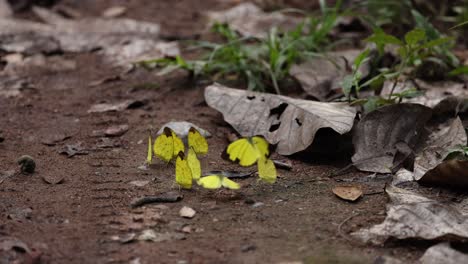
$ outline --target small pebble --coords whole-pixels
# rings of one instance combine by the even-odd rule
[[[256,208],[260,207],[264,205],[264,203],[260,202],[255,202],[252,206],[252,208]]]
[[[179,215],[182,217],[186,218],[190,218],[190,219],[194,217],[196,213],[197,212],[193,209],[189,207],[185,206],[183,206],[179,212]]]

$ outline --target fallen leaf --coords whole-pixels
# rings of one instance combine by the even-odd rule
[[[151,35],[154,37],[160,33],[160,26],[154,23],[138,21],[130,19],[113,19],[93,18],[89,17],[87,18],[74,20],[65,18],[47,9],[38,7],[34,7],[33,10],[36,15],[42,20],[52,27],[54,31],[63,33],[84,34],[86,33],[91,34],[144,34]]]
[[[174,56],[180,53],[177,42],[168,43],[157,39],[161,27],[157,24],[130,19],[116,18],[95,18],[89,17],[81,19],[68,19],[44,8],[34,7],[33,12],[47,23],[41,23],[13,18],[0,18],[0,48],[8,52],[15,52],[33,54],[42,53],[49,54],[55,52],[86,52],[97,51],[104,56],[105,60],[118,66],[127,66],[143,59],[152,58],[161,58],[167,56]]]
[[[457,189],[465,190],[468,186],[468,160],[458,160],[449,160],[443,162],[433,169],[424,174],[419,180],[418,183],[434,186],[440,186],[451,187]]]
[[[317,57],[306,61],[300,64],[294,64],[291,68],[289,73],[296,79],[297,79],[306,93],[321,101],[327,101],[334,94],[342,94],[341,87],[341,83],[345,75],[349,74],[350,68],[355,58],[360,54],[361,50],[344,50],[346,51],[332,52],[328,53],[322,57]],[[369,73],[369,66],[365,63],[360,70],[364,77]]]
[[[93,105],[88,111],[88,113],[100,113],[107,112],[122,111],[126,109],[142,107],[145,103],[145,102],[137,100],[126,100],[118,103],[102,103]]]
[[[44,181],[45,182],[49,184],[59,184],[63,183],[65,176],[61,174],[49,174],[45,175],[41,175],[41,177]]]
[[[386,191],[393,203],[387,206],[387,215],[383,223],[374,226],[370,228],[365,228],[350,234],[364,242],[370,242],[378,245],[384,243],[388,238],[405,239],[446,240],[462,240],[468,238],[468,210],[466,210],[466,200],[460,205],[447,202],[440,202],[426,197],[420,194],[392,186],[388,186]]]
[[[332,190],[335,195],[342,199],[349,201],[355,201],[363,195],[362,187],[358,186],[337,186],[332,188]]]
[[[426,250],[423,256],[419,259],[419,263],[424,264],[438,264],[442,263],[447,264],[451,264],[468,263],[468,255],[458,251],[451,248],[449,243],[440,243],[433,246]]]
[[[77,142],[79,143],[66,145],[63,149],[58,152],[61,154],[65,154],[70,158],[76,155],[87,155],[90,153],[83,147],[81,142]]]
[[[104,132],[105,136],[112,137],[116,137],[121,136],[126,133],[129,129],[129,126],[125,124],[123,125],[114,126],[107,128]]]
[[[185,121],[172,121],[162,125],[160,129],[156,134],[156,135],[160,135],[163,133],[164,127],[167,127],[174,131],[177,135],[178,136],[183,139],[187,138],[189,130],[192,127],[198,130],[203,137],[208,138],[212,136],[211,133],[204,129],[192,123]]]
[[[285,30],[293,30],[300,22],[300,20],[293,17],[289,17],[279,12],[271,13],[267,13],[257,6],[255,4],[247,2],[248,3],[242,3],[229,9],[221,11],[211,11],[206,13],[209,21],[208,26],[209,27],[216,23],[228,24],[234,30],[238,32],[243,36],[250,37],[256,37],[260,38],[265,37],[268,32],[273,26]]]
[[[416,104],[394,104],[377,109],[365,115],[360,121],[356,127],[353,138],[353,143],[355,150],[355,154],[351,157],[355,167],[363,171],[383,173],[391,173],[396,167],[400,166],[402,161],[396,159],[397,152],[408,155],[418,144],[426,122],[430,119],[432,112],[431,108]]]
[[[179,214],[180,216],[186,218],[190,218],[190,219],[194,217],[196,213],[197,212],[193,209],[189,207],[185,206],[184,206],[180,209]]]
[[[97,144],[96,142],[96,147],[99,148],[115,148],[120,147],[122,146],[122,142],[119,140],[117,140],[109,138],[99,138]],[[106,134],[102,134],[103,137]]]
[[[449,120],[432,129],[432,132],[426,145],[422,151],[416,155],[414,166],[414,179],[422,183],[431,184],[439,186],[449,186],[463,188],[468,186],[468,176],[467,169],[468,161],[458,160],[445,160],[450,153],[458,146],[465,146],[467,142],[467,134],[459,117]]]
[[[102,12],[102,16],[108,18],[112,18],[122,16],[127,10],[128,9],[124,6],[114,6],[106,9]]]
[[[414,180],[414,173],[404,168],[400,168],[395,174],[393,177],[393,179],[391,185],[397,186],[398,185],[402,183],[415,181]]]
[[[349,132],[353,126],[356,110],[345,103],[327,103],[296,99],[284,96],[254,92],[228,88],[218,84],[214,84],[205,88],[205,100],[209,106],[223,113],[224,119],[243,137],[262,135],[272,144],[277,144],[277,152],[282,155],[289,155],[304,150],[313,142],[316,132],[322,128],[330,128],[341,134]]]
[[[4,73],[11,74],[15,74],[23,72],[28,70],[35,69],[39,69],[44,72],[49,73],[54,73],[71,71],[75,70],[77,66],[75,60],[67,59],[62,56],[46,56],[42,54],[35,54],[35,55],[23,58],[21,61],[12,62],[10,57],[10,62],[6,65],[4,69]]]

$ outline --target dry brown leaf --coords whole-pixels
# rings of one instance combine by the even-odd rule
[[[139,107],[145,104],[144,102],[137,100],[127,100],[117,103],[101,103],[93,105],[88,111],[88,113],[100,113],[107,112],[122,111],[126,109]]]
[[[416,155],[414,167],[414,179],[423,183],[450,186],[464,188],[468,183],[468,172],[467,168],[468,162],[455,160],[444,161],[449,153],[459,145],[465,146],[467,142],[467,136],[461,120],[457,117],[456,119],[450,120],[440,125],[437,129],[433,129],[428,141],[422,151]]]
[[[98,50],[111,63],[121,66],[126,66],[144,59],[179,55],[179,49],[177,43],[166,43],[157,39],[160,31],[159,24],[129,19],[107,18],[99,18],[67,19],[47,9],[36,7],[32,9],[46,24],[11,18],[0,18],[0,48],[6,51],[33,54],[40,52],[49,53],[57,51],[72,52],[86,52]]]
[[[424,264],[438,264],[442,263],[447,264],[453,264],[468,263],[468,255],[458,251],[451,248],[449,243],[440,243],[433,246],[426,250],[423,256],[419,259],[419,263]]]
[[[383,173],[390,173],[398,166],[400,161],[395,159],[398,152],[407,155],[411,153],[419,142],[425,124],[430,118],[432,113],[431,109],[422,105],[414,104],[395,104],[380,108],[365,115],[358,124],[354,133],[353,142],[355,150],[352,160],[357,169],[364,171]]]
[[[415,192],[402,189],[394,186],[386,187],[386,191],[393,203],[387,207],[387,215],[383,223],[374,226],[370,228],[365,228],[353,233],[353,236],[365,242],[370,242],[374,244],[383,244],[388,238],[407,239],[418,239],[433,240],[437,239],[452,240],[456,241],[468,238],[468,217],[466,207],[467,199],[458,204],[447,202],[440,202],[426,197]]]
[[[289,97],[228,88],[218,84],[214,84],[205,88],[205,100],[209,106],[223,113],[225,121],[232,125],[242,137],[262,135],[272,144],[277,144],[277,153],[284,155],[289,155],[304,150],[313,142],[316,132],[322,128],[330,128],[341,134],[349,132],[353,125],[356,110],[345,103],[325,103],[291,98]]]
[[[466,190],[468,186],[468,160],[453,160],[444,161],[433,169],[424,174],[418,181],[419,183],[426,184],[436,186],[442,186],[449,187]]]
[[[337,186],[332,189],[333,193],[340,198],[346,200],[351,201],[355,201],[363,195],[362,187],[358,186]]]
[[[230,9],[221,11],[209,12],[207,14],[209,21],[208,27],[211,27],[216,22],[229,24],[231,28],[238,32],[243,36],[250,37],[256,37],[261,38],[265,36],[272,27],[277,27],[284,30],[293,29],[301,21],[293,17],[289,17],[278,12],[272,13],[266,13],[257,6],[248,2],[246,3],[242,3]]]
[[[290,72],[291,76],[297,79],[306,93],[321,101],[326,101],[329,96],[335,91],[341,90],[341,82],[346,74],[347,75],[354,60],[359,54],[361,50],[345,50],[347,51],[333,52],[329,53],[323,57],[311,59],[301,64],[296,64],[291,67]],[[366,66],[361,69],[363,76],[366,76],[368,72],[368,66]]]

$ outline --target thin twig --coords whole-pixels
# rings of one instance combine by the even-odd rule
[[[354,240],[350,239],[347,235],[342,232],[342,226],[347,222],[353,218],[359,215],[360,215],[359,211],[358,213],[352,215],[348,217],[340,223],[338,227],[338,231],[339,235],[340,235],[345,239],[350,242],[355,242]]]

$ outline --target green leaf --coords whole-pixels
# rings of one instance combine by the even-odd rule
[[[464,22],[458,24],[448,29],[450,30],[455,29],[459,27],[461,27],[467,25],[468,25],[468,21],[464,21]]]
[[[405,44],[402,41],[395,37],[391,35],[387,34],[382,31],[379,31],[375,33],[368,38],[367,37],[367,41],[376,43],[376,44],[380,43],[389,44],[393,44],[401,46]]]
[[[367,58],[370,52],[370,49],[367,49],[362,52],[355,58],[354,65],[355,70],[359,69],[359,68],[364,60]]]
[[[342,81],[341,85],[343,90],[344,95],[347,97],[349,97],[349,95],[353,86],[354,80],[354,76],[352,75],[346,75]]]
[[[462,66],[461,66],[449,72],[449,76],[467,75],[468,75],[468,66],[466,65]]]
[[[404,38],[405,38],[406,43],[410,45],[415,45],[422,41],[426,38],[426,34],[424,30],[417,28],[407,33]]]
[[[380,29],[378,29],[375,33],[366,39],[367,42],[371,42],[375,43],[380,54],[383,54],[385,45],[390,44],[398,45],[399,46],[403,46],[404,44],[402,41],[395,37],[391,35],[389,35],[385,33]]]
[[[441,46],[442,45],[450,42],[454,40],[454,38],[448,37],[444,37],[440,38],[437,39],[433,40],[432,40],[420,46],[420,48],[432,48],[437,46]]]

